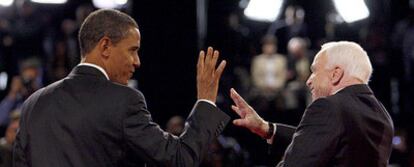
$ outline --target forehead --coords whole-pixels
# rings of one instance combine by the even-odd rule
[[[324,50],[322,50],[318,52],[315,57],[312,64],[313,67],[318,66],[325,62],[326,62],[326,51]]]

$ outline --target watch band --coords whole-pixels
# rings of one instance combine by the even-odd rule
[[[275,128],[273,123],[269,122],[268,123],[269,128],[265,137],[265,139],[269,139],[273,136],[274,130]]]

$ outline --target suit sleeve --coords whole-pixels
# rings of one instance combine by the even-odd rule
[[[338,112],[332,104],[327,100],[323,98],[317,100],[306,110],[301,122],[293,136],[292,142],[291,143],[286,150],[284,159],[279,163],[278,167],[288,166],[303,167],[311,167],[315,166],[321,167],[328,166],[329,160],[333,157],[343,130],[342,124],[339,118]]]
[[[27,136],[25,128],[23,128],[21,127],[18,132],[16,136],[16,137],[13,148],[13,166],[18,167],[24,167],[28,166],[28,161],[26,153],[27,153],[26,148],[27,150]],[[22,125],[22,121],[20,121],[21,126]]]
[[[13,144],[13,166],[18,167],[23,167],[30,166],[30,155],[31,153],[29,147],[28,148],[29,136],[27,130],[26,122],[28,121],[29,114],[31,114],[31,111],[34,107],[39,98],[40,95],[44,89],[41,89],[34,93],[23,103],[21,113],[22,111],[21,119],[20,117],[19,127],[18,131],[16,135],[16,138]]]
[[[282,157],[283,156],[288,145],[291,143],[293,135],[296,129],[297,128],[289,125],[288,125],[277,123],[276,124],[276,132],[273,138],[273,140],[271,145],[269,145],[269,151],[270,157],[276,157],[272,159],[271,158],[271,163],[276,163],[280,161],[280,157]]]
[[[230,118],[224,113],[209,103],[201,101],[196,103],[185,123],[185,128],[183,134],[179,137],[173,135],[163,131],[157,124],[153,122],[150,114],[147,109],[144,96],[139,92],[130,97],[131,103],[129,104],[127,114],[123,122],[124,134],[127,141],[127,145],[136,155],[145,160],[145,161],[158,166],[199,166],[203,156],[203,153],[207,151],[208,146],[222,131]]]

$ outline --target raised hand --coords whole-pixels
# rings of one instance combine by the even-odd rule
[[[266,135],[269,128],[268,124],[264,121],[248,103],[232,88],[230,91],[230,95],[235,105],[232,105],[232,110],[236,112],[241,118],[239,119],[235,119],[233,122],[234,125],[244,127],[248,129],[252,132],[258,135],[264,139]]]
[[[197,67],[197,98],[200,99],[204,99],[209,100],[215,103],[216,101],[218,89],[219,81],[223,71],[226,65],[226,60],[222,60],[220,64],[216,69],[216,64],[219,57],[219,53],[216,49],[215,52],[212,47],[209,47],[206,55],[204,51],[200,51]]]

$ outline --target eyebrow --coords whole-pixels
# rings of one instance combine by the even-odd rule
[[[315,69],[314,65],[311,65],[310,69],[312,73],[313,72],[314,72]]]

